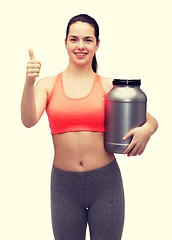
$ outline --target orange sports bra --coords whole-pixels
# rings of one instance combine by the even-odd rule
[[[91,90],[88,95],[82,98],[74,99],[67,97],[64,91],[63,80],[62,82],[63,72],[56,76],[55,83],[48,102],[46,110],[52,135],[55,134],[70,132],[83,131],[104,132],[105,130],[104,122],[105,118],[105,97],[106,93],[104,89],[101,81],[101,77],[95,73],[94,78],[94,82]]]

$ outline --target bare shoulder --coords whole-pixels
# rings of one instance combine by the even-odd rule
[[[40,78],[37,83],[35,87],[35,89],[37,89],[45,91],[47,94],[48,95],[50,95],[53,88],[55,81],[55,77],[57,76],[52,76],[48,77]]]
[[[104,87],[105,92],[107,92],[111,90],[113,86],[113,85],[112,81],[113,83],[113,78],[101,77],[103,87]]]

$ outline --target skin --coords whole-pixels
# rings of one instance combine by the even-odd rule
[[[71,98],[81,98],[87,96],[92,87],[94,78],[94,73],[92,69],[92,59],[99,47],[100,42],[97,43],[93,27],[87,23],[77,22],[70,26],[68,38],[65,41],[65,45],[69,58],[69,64],[63,74],[63,83],[65,94]],[[56,134],[52,136],[54,147],[54,165],[62,170],[73,171],[86,171],[102,167],[106,165],[114,160],[114,154],[107,153],[104,148],[104,133],[100,132],[81,132],[71,132],[60,134]],[[41,62],[35,58],[33,50],[29,49],[30,60],[27,65],[26,77],[21,106],[21,116],[23,124],[27,127],[32,127],[38,122],[46,108],[47,103],[54,85],[55,76],[40,79],[35,86],[36,79],[39,75],[41,67]],[[158,129],[158,122],[147,112],[147,121],[143,126],[132,130],[124,136],[124,141],[132,135],[133,135],[132,141],[124,153],[129,156],[136,156],[142,154],[151,136]],[[112,78],[102,78],[103,89],[107,92],[112,89]]]

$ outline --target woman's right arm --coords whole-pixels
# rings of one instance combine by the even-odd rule
[[[40,61],[35,59],[34,55],[33,50],[29,49],[30,60],[27,65],[26,79],[25,82],[21,104],[21,118],[24,125],[29,128],[33,126],[37,123],[44,111],[46,107],[47,99],[47,93],[45,85],[45,80],[47,79],[42,79],[34,86],[37,77],[39,76],[41,65]]]

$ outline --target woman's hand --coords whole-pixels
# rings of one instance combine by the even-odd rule
[[[127,140],[129,137],[133,136],[132,140],[128,147],[125,149],[124,154],[127,154],[127,156],[134,156],[141,155],[144,151],[147,144],[150,138],[151,134],[150,128],[146,124],[141,127],[139,127],[135,128],[128,133],[124,136],[123,140]]]
[[[127,154],[127,156],[134,156],[141,155],[144,151],[147,144],[151,136],[152,135],[156,132],[158,127],[158,123],[156,119],[151,115],[148,112],[146,115],[146,121],[144,125],[140,127],[135,128],[128,133],[123,137],[123,140],[127,140],[129,137],[133,136],[132,140],[128,147],[125,149],[124,154]]]
[[[32,49],[29,49],[30,62],[29,60],[27,66],[26,79],[28,80],[32,83],[34,83],[36,81],[36,77],[38,77],[40,72],[41,64],[41,62],[39,60],[35,59],[34,53]]]

